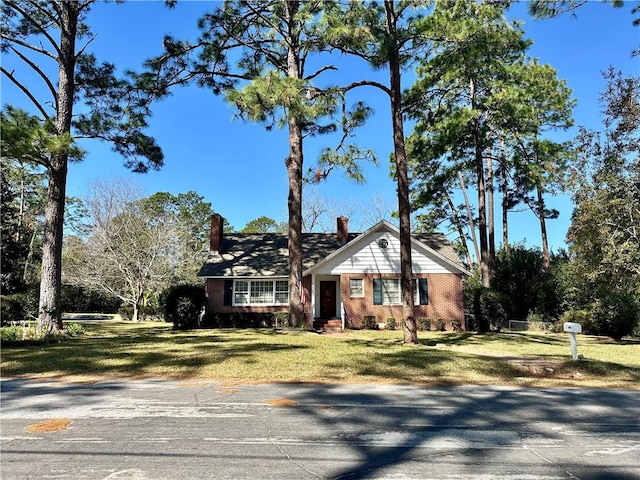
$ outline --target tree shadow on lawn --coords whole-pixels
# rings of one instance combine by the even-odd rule
[[[157,375],[178,378],[198,376],[198,368],[222,363],[230,359],[251,363],[255,357],[273,353],[307,349],[307,346],[260,342],[248,337],[244,339],[234,337],[232,342],[225,343],[224,337],[214,336],[182,336],[171,338],[150,335],[123,338],[119,337],[71,339],[61,343],[41,346],[37,348],[27,347],[6,349],[3,353],[3,376],[24,376],[51,373],[58,375],[93,375],[98,376],[121,375],[140,377]]]
[[[611,362],[587,359],[578,362],[553,354],[542,354],[519,356],[483,354],[430,347],[426,340],[427,346],[402,346],[402,340],[389,341],[352,339],[346,341],[354,347],[354,353],[333,361],[329,367],[336,372],[347,370],[360,377],[399,383],[439,385],[459,385],[464,383],[517,385],[525,383],[536,384],[542,379],[543,384],[562,385],[578,385],[582,382],[615,382],[615,386],[633,388],[640,383],[640,368]],[[474,338],[476,334],[448,334],[453,341],[446,346],[465,345],[465,339]],[[517,336],[512,339],[518,343],[528,340]],[[374,351],[372,356],[362,350]],[[463,337],[459,344],[456,337]],[[340,377],[334,373],[333,379]],[[487,344],[482,340],[478,344]]]
[[[528,376],[526,371],[498,357],[488,357],[423,347],[399,348],[396,343],[356,340],[347,341],[355,347],[376,348],[375,354],[360,352],[335,360],[329,365],[332,370],[348,370],[362,377],[388,380],[390,382],[416,384],[422,383],[434,385],[454,385],[470,381],[469,373],[473,373],[481,383],[492,380],[509,381],[517,377]]]
[[[569,341],[563,336],[539,334],[511,332],[487,333],[462,332],[460,333],[445,333],[441,337],[434,339],[423,339],[420,343],[431,344],[436,343],[446,345],[476,345],[480,344],[485,345],[489,343],[521,344],[536,343],[551,345],[564,345]]]

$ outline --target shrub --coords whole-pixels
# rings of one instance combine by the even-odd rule
[[[529,314],[526,319],[527,325],[527,329],[530,331],[549,331],[553,329],[555,324],[554,322],[545,321],[543,314],[533,312]]]
[[[116,313],[123,302],[118,298],[105,292],[80,286],[67,284],[62,286],[61,295],[62,310],[65,312],[76,313],[92,312],[90,313]]]
[[[1,297],[1,309],[2,325],[7,325],[13,322],[21,322],[36,319],[38,314],[39,298],[39,285],[34,285],[21,292]]]
[[[157,294],[153,294],[150,298],[146,298],[144,304],[143,310],[145,318],[154,318],[160,320],[164,319],[164,299]]]
[[[14,342],[22,340],[23,334],[23,328],[20,326],[15,325],[11,326],[0,328],[0,339],[3,343],[10,342]]]
[[[3,344],[36,345],[58,342],[68,338],[73,338],[85,333],[84,327],[78,323],[71,323],[65,326],[62,332],[55,334],[38,330],[33,322],[29,323],[24,323],[20,325],[15,325],[0,328],[0,339]]]
[[[426,317],[422,317],[418,319],[418,321],[419,329],[423,331],[429,331],[431,328],[431,320]]]
[[[172,322],[175,329],[191,329],[196,328],[201,325],[201,316],[206,302],[206,298],[203,286],[187,285],[179,285],[171,288],[167,294],[164,307],[164,318],[166,322]]]
[[[563,332],[563,324],[566,322],[578,323],[582,326],[582,330],[584,334],[596,335],[600,333],[598,327],[593,321],[593,315],[591,310],[581,309],[583,310],[578,310],[572,309],[565,312],[558,322],[557,332]]]
[[[377,329],[378,327],[376,320],[376,317],[373,315],[366,315],[363,317],[362,328],[365,329]]]
[[[290,327],[290,316],[289,312],[278,312],[273,315],[273,320],[276,326],[286,328]],[[263,326],[266,327],[271,326],[266,320]]]
[[[18,297],[15,295],[4,295],[0,297],[0,317],[3,326],[13,323],[24,321],[23,309]]]
[[[462,326],[462,321],[459,319],[452,319],[451,322],[452,329],[456,332],[461,332],[463,331]]]
[[[445,320],[441,318],[437,318],[434,322],[434,329],[437,331],[445,331],[446,329],[446,322]]]
[[[68,337],[76,337],[84,334],[85,333],[85,329],[84,328],[81,324],[74,322],[65,325],[64,328],[63,333]]]
[[[397,327],[397,323],[395,318],[393,317],[387,317],[385,321],[385,329],[390,330],[395,330]]]
[[[207,328],[274,328],[277,322],[278,327],[290,327],[288,312],[278,312],[274,313],[260,312],[236,312],[232,313],[206,313],[200,326]]]
[[[118,309],[117,313],[121,316],[121,318],[128,321],[132,321],[134,309],[130,306],[123,306]]]
[[[493,331],[499,331],[503,326],[507,325],[508,317],[506,312],[512,308],[511,300],[503,294],[497,291],[483,286],[478,275],[468,279],[464,286],[464,305],[470,321],[467,326],[468,330],[474,330],[482,332]]]
[[[638,302],[632,294],[625,292],[610,292],[600,298],[593,312],[593,319],[598,327],[600,334],[606,335],[618,341],[623,337],[632,333],[638,323],[640,315],[638,311],[639,307]]]
[[[466,292],[468,299],[471,303],[470,311],[474,314],[470,317],[474,319],[469,326],[469,330],[475,330],[481,332],[496,331],[500,331],[503,326],[507,324],[508,319],[504,303],[508,303],[504,296],[498,292],[482,286],[475,286],[472,291]]]

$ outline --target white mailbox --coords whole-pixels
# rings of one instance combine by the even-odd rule
[[[582,328],[581,324],[572,322],[565,322],[563,325],[563,330],[569,333],[570,338],[571,348],[572,357],[573,361],[577,361],[579,359],[577,351],[577,346],[576,333],[582,333]]]
[[[581,324],[572,322],[565,322],[563,325],[563,329],[565,332],[574,333],[582,333],[582,328]]]

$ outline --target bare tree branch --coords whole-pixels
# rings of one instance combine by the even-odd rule
[[[17,55],[39,75],[43,80],[47,86],[54,99],[58,98],[57,97],[57,92],[55,87],[46,74],[31,60],[20,51],[11,46],[11,50]]]
[[[33,18],[33,17],[20,6],[20,2],[12,1],[7,2],[11,7],[22,15],[24,19],[34,26],[47,40],[53,47],[58,55],[62,54],[61,53],[59,46],[53,37],[49,33],[42,23]],[[45,49],[35,47],[14,37],[7,37],[4,33],[2,36],[8,40],[14,42],[55,59],[56,57]],[[50,23],[57,24],[57,20],[45,9],[37,2],[31,1],[29,3],[50,19]],[[56,7],[55,1],[53,2],[55,9]]]
[[[28,88],[15,78],[12,72],[7,71],[3,66],[0,66],[0,71],[3,73],[30,99],[35,106],[41,113],[46,120],[50,118],[46,111],[42,106],[36,99],[34,95],[30,92]]]

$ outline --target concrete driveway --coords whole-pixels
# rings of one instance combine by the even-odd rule
[[[329,385],[313,384],[222,385],[218,383],[151,380],[135,381],[105,380],[92,384],[3,379],[1,414],[1,478],[5,480],[38,478],[75,479],[336,479],[360,478],[393,479],[640,479],[640,391],[568,389],[531,389],[484,386],[441,388],[381,385]]]

